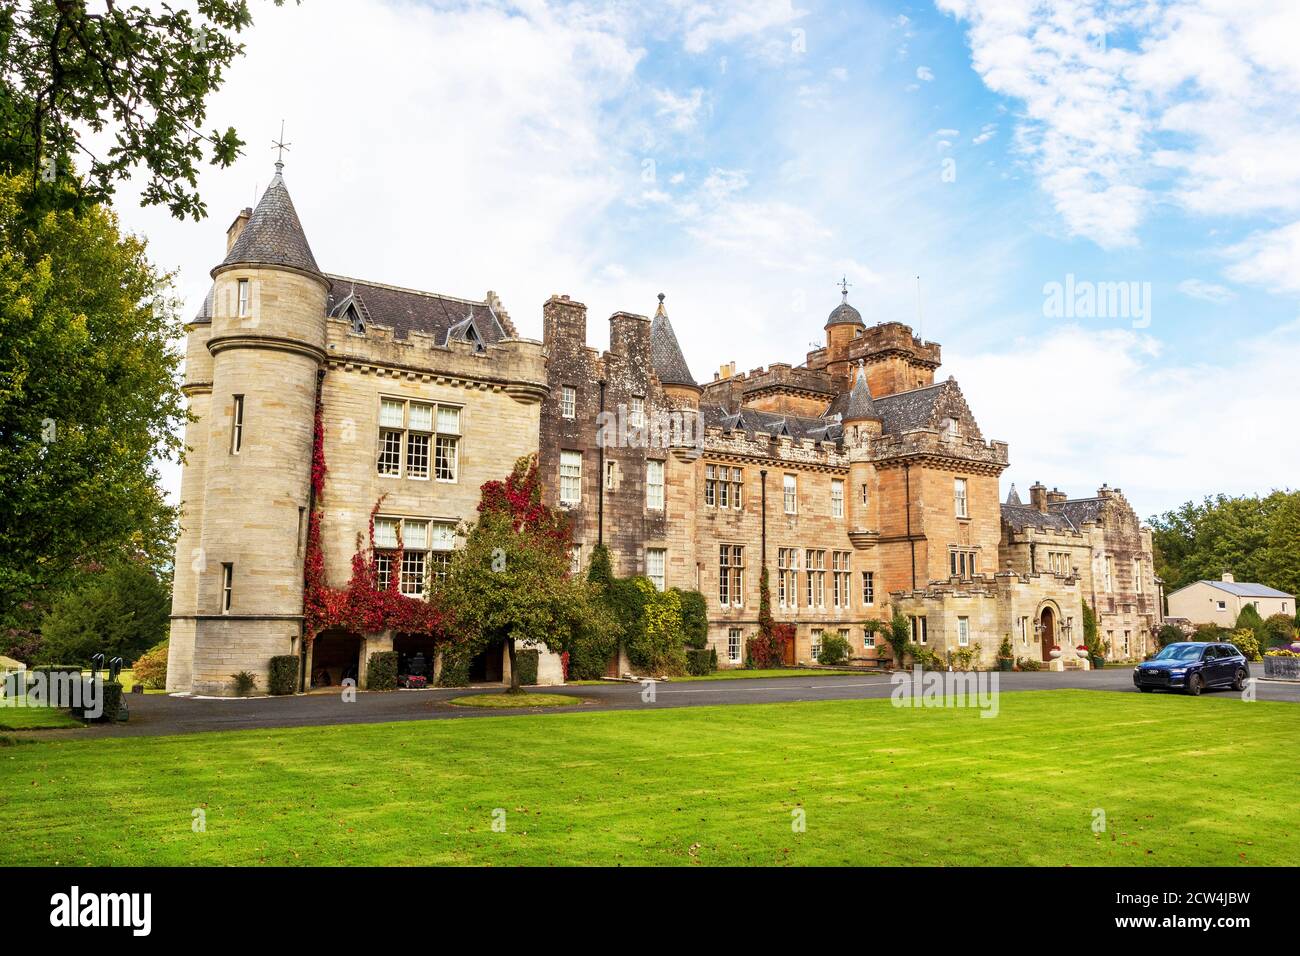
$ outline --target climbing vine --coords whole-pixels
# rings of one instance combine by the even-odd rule
[[[304,561],[304,635],[308,647],[323,630],[335,627],[359,633],[395,632],[426,635],[442,640],[450,629],[448,616],[435,600],[423,600],[400,593],[403,546],[399,532],[397,549],[392,555],[388,585],[380,589],[374,542],[374,518],[384,498],[377,500],[369,515],[368,541],[363,544],[360,535],[351,562],[351,574],[347,587],[333,588],[328,585],[321,539],[321,506],[327,469],[323,446],[322,406],[318,396],[315,413],[311,482],[313,496]]]

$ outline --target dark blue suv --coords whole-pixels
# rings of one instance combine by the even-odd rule
[[[1236,647],[1226,643],[1180,642],[1166,646],[1150,660],[1138,665],[1133,671],[1133,682],[1140,691],[1149,692],[1158,689],[1180,689],[1191,695],[1199,695],[1204,688],[1227,687],[1237,690],[1243,689],[1249,673],[1247,660]]]

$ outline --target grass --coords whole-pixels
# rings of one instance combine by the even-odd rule
[[[454,705],[485,708],[515,708],[567,706],[581,704],[583,699],[574,696],[554,694],[526,692],[522,694],[494,693],[484,693],[453,698],[448,702]]]
[[[524,715],[489,718],[229,732],[152,738],[53,739],[0,752],[0,865],[485,864],[775,864],[1296,865],[1300,860],[1295,741],[1300,733],[1300,706],[1277,702],[1243,702],[1234,695],[1191,697],[1062,690],[1002,694],[997,718],[983,720],[975,709],[902,709],[880,700]],[[806,832],[792,833],[792,811],[806,812]],[[206,813],[206,833],[190,829],[197,808]],[[506,832],[491,829],[496,809],[506,810]],[[1093,833],[1094,811],[1105,811],[1106,832]]]
[[[756,669],[734,668],[718,670],[708,675],[698,676],[683,676],[670,678],[672,682],[685,681],[724,680],[762,678],[808,677],[856,675],[875,673],[880,671],[861,669],[802,669],[798,668]]]
[[[129,669],[124,669],[119,673],[118,680],[122,684],[124,693],[131,693],[135,682],[133,670]],[[166,690],[162,688],[153,689],[147,688],[142,693],[149,694],[165,694]]]
[[[67,711],[49,707],[32,707],[2,706],[0,710],[0,730],[8,731],[42,729],[77,728],[84,726],[82,722],[72,717]]]

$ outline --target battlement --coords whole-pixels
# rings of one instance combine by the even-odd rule
[[[793,466],[808,467],[822,467],[837,470],[847,469],[850,463],[848,455],[836,442],[778,436],[765,431],[746,432],[740,429],[725,431],[717,426],[709,426],[704,431],[704,450],[706,454],[717,454],[753,459],[768,459],[776,465],[783,463]]]
[[[870,444],[868,458],[879,465],[914,458],[926,458],[960,462],[968,470],[976,469],[998,475],[1009,463],[1009,450],[1006,441],[984,441],[978,438],[952,435],[929,429],[923,429],[896,434],[886,434],[873,439]]]

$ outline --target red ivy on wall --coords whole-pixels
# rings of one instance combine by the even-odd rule
[[[571,540],[570,523],[565,514],[544,504],[536,456],[529,456],[517,460],[511,473],[504,482],[495,480],[484,483],[481,488],[481,498],[478,508],[479,514],[496,513],[511,515],[514,530],[535,535],[554,548],[560,554],[567,556]]]
[[[402,560],[402,542],[399,534],[398,547],[392,558],[388,586],[380,590],[374,550],[374,518],[384,497],[377,501],[371,511],[368,524],[368,544],[363,548],[360,540],[352,558],[350,580],[345,588],[331,588],[326,580],[323,552],[320,541],[321,507],[327,470],[323,446],[322,406],[318,396],[315,413],[311,482],[313,497],[304,562],[304,633],[309,647],[316,635],[329,628],[339,628],[358,633],[374,633],[390,630],[395,632],[428,635],[440,640],[445,638],[449,630],[448,614],[434,602],[407,596],[400,592],[400,571]]]

